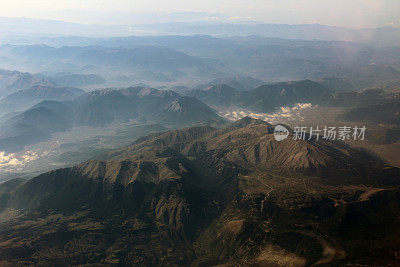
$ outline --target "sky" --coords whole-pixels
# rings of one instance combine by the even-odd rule
[[[24,17],[42,19],[52,19],[72,22],[94,24],[119,24],[142,23],[160,22],[176,20],[180,21],[193,20],[238,21],[246,20],[270,23],[301,24],[311,24],[316,23],[326,25],[363,28],[368,27],[393,26],[400,27],[400,0],[138,0],[34,0],[0,0],[0,16],[11,17]],[[176,14],[168,14],[175,12],[198,12],[198,15],[187,13],[184,17]]]

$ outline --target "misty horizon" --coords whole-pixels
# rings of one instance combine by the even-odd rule
[[[386,26],[400,27],[400,5],[399,1],[393,0],[377,1],[379,0],[327,1],[303,0],[299,1],[289,0],[277,2],[273,1],[260,1],[256,0],[248,1],[222,1],[216,2],[207,0],[200,3],[196,1],[175,1],[166,3],[156,0],[132,3],[131,1],[122,0],[110,2],[106,1],[56,1],[43,0],[34,2],[18,0],[1,4],[0,16],[7,17],[22,17],[46,20],[56,20],[76,23],[106,25],[123,25],[174,22],[196,22],[200,21],[217,22],[249,22],[279,24],[316,24],[354,28],[374,28]]]
[[[173,0],[169,1],[95,0],[24,0],[0,1],[0,266],[280,266],[399,266],[400,256],[400,0]]]

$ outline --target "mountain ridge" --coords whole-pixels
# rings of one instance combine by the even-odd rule
[[[371,262],[379,254],[384,263],[394,262],[393,256],[383,252],[387,247],[396,248],[397,220],[387,220],[398,211],[398,198],[399,169],[392,168],[365,152],[353,153],[354,149],[344,144],[331,142],[285,140],[279,143],[273,139],[273,128],[267,123],[247,117],[222,129],[200,126],[151,135],[136,141],[133,145],[111,152],[99,159],[88,161],[69,168],[52,171],[27,181],[12,181],[0,185],[1,228],[0,237],[7,242],[0,246],[0,253],[3,263],[15,263],[22,254],[26,262],[38,260],[42,263],[61,262],[78,264],[115,263],[127,264],[133,260],[141,264],[161,265],[165,263],[188,264],[245,264],[268,265],[279,263],[273,258],[285,256],[289,263],[312,264],[324,259],[323,247],[333,249],[328,262],[334,264]],[[62,230],[65,236],[58,241],[54,252],[47,252],[45,258],[31,249],[39,246],[47,251],[51,240],[60,234]],[[352,233],[351,220],[359,220],[357,227],[362,234],[373,232],[367,245]],[[325,164],[332,169],[335,161],[343,170],[336,168],[331,175],[325,176],[317,170]],[[386,246],[382,250],[380,234],[391,228],[393,237],[385,240]],[[301,158],[318,160],[307,166],[309,172],[304,172]],[[36,211],[11,216],[11,209]],[[99,253],[105,246],[116,251],[109,254]],[[279,167],[273,163],[284,159],[289,159],[288,163]],[[156,260],[150,256],[154,250],[163,257]],[[361,251],[372,246],[376,252],[365,254]],[[88,249],[80,256],[72,256],[83,247]],[[306,245],[299,247],[292,244],[299,241]],[[382,218],[387,222],[384,226],[378,225]],[[12,254],[11,250],[19,250],[21,254]],[[357,158],[363,153],[365,161]],[[21,233],[24,237],[16,237],[15,233]],[[324,161],[328,155],[334,159]],[[92,246],[87,246],[88,237]],[[29,227],[32,223],[38,227]],[[104,239],[108,235],[108,244]]]

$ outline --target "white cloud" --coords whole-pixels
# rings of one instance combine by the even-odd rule
[[[18,153],[7,153],[3,151],[0,151],[0,172],[9,172],[13,171],[18,170],[23,166],[39,158],[39,153],[35,151],[25,151],[27,152],[16,154]]]
[[[18,159],[14,157],[14,154],[10,153],[11,154],[7,154],[3,151],[0,151],[0,168],[3,167],[12,166],[16,166],[21,164],[21,163]]]
[[[235,121],[247,116],[258,119],[261,119],[270,123],[274,124],[287,121],[287,119],[301,121],[305,119],[300,115],[300,111],[303,110],[312,108],[316,107],[309,103],[298,103],[291,107],[282,107],[275,112],[271,113],[256,113],[248,110],[242,109],[238,109],[222,112],[221,111],[219,115],[231,121]]]

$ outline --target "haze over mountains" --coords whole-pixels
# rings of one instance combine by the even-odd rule
[[[71,100],[81,94],[85,92],[81,89],[70,87],[45,86],[41,85],[35,85],[28,89],[20,90],[5,97],[0,101],[0,112],[14,112],[21,111],[34,105],[42,101],[47,100],[53,100],[58,101]]]
[[[143,122],[161,123],[175,127],[200,123],[223,123],[223,119],[216,113],[228,110],[245,109],[253,112],[264,113],[273,112],[280,107],[289,107],[299,103],[310,103],[314,105],[342,106],[353,105],[357,108],[343,116],[348,120],[366,120],[370,115],[362,110],[371,110],[374,115],[369,119],[375,122],[386,122],[397,125],[397,104],[399,97],[398,90],[393,89],[387,90],[375,89],[358,92],[337,92],[319,83],[308,80],[292,82],[265,84],[247,91],[240,91],[244,87],[235,79],[238,90],[226,84],[211,85],[205,88],[201,85],[194,89],[181,92],[183,96],[171,90],[160,90],[143,87],[131,87],[123,89],[114,89],[96,90],[83,94],[83,90],[72,88],[32,86],[34,87],[12,94],[0,101],[3,111],[12,112],[21,111],[44,100],[57,100],[60,106],[65,106],[67,113],[62,115],[69,118],[69,122],[61,131],[69,130],[73,126],[103,127],[120,123]],[[48,139],[51,133],[59,131],[50,130],[44,134],[37,130],[35,134],[29,133],[20,125],[39,125],[44,121],[53,121],[51,113],[38,116],[29,114],[38,110],[34,107],[3,121],[2,128],[9,130],[0,135],[2,141],[0,149],[7,151],[16,151],[29,144]],[[31,121],[25,121],[25,117],[32,117]],[[381,105],[378,114],[374,111]]]
[[[155,86],[161,86],[167,84],[192,86],[189,81],[196,80],[198,84],[233,76],[249,76],[267,82],[307,79],[318,80],[329,78],[343,80],[342,86],[347,84],[353,89],[359,90],[368,86],[375,86],[400,79],[400,73],[396,68],[399,64],[396,55],[400,55],[400,48],[394,47],[377,48],[355,43],[291,40],[256,37],[217,38],[208,36],[164,36],[159,37],[130,37],[84,40],[85,46],[71,46],[55,47],[44,45],[5,45],[1,47],[2,60],[0,66],[4,68],[13,69],[22,66],[26,72],[67,72],[99,75],[109,81],[110,86],[121,86],[142,82]],[[93,80],[90,84],[104,83],[100,77],[87,76],[86,79]],[[70,81],[78,87],[86,83]],[[65,87],[66,83],[59,80],[59,84]],[[57,83],[54,76],[48,78]],[[87,46],[88,42],[97,46]],[[79,76],[75,80],[82,80]]]
[[[22,108],[27,103],[23,101],[27,98],[32,102],[36,101],[40,103],[25,111],[14,116],[2,123],[1,128],[5,130],[0,133],[0,150],[13,152],[21,149],[25,146],[48,139],[55,132],[70,130],[74,126],[80,126],[103,127],[119,123],[128,123],[134,121],[149,121],[166,125],[182,126],[198,123],[223,123],[223,119],[219,117],[215,111],[197,99],[189,97],[183,97],[172,91],[160,91],[152,88],[134,87],[117,90],[109,89],[93,91],[83,94],[77,89],[80,94],[68,95],[59,95],[66,92],[74,94],[66,88],[50,88],[51,92],[55,92],[61,98],[61,102],[45,100],[41,102],[40,90],[44,89],[34,87],[27,92],[23,91],[9,96],[2,100],[2,105],[10,105],[15,101],[19,104],[18,108]],[[46,99],[52,99],[53,95],[45,88]],[[37,94],[32,96],[33,92]]]
[[[60,72],[62,73],[49,73],[47,74],[41,73],[42,76],[55,84],[62,86],[72,86],[77,87],[93,85],[99,85],[103,84],[107,81],[106,80],[98,75],[92,74],[84,74],[66,73]]]
[[[400,43],[399,32],[399,28],[390,26],[375,28],[355,29],[349,28],[328,26],[316,24],[293,25],[283,24],[270,24],[254,22],[239,22],[235,23],[229,22],[168,22],[128,25],[92,25],[72,23],[60,21],[43,20],[22,18],[14,18],[0,17],[0,23],[4,26],[2,33],[6,35],[0,39],[3,43],[16,41],[20,43],[24,41],[17,35],[22,35],[29,36],[32,41],[37,43],[40,37],[33,37],[34,35],[45,36],[53,35],[76,36],[91,36],[102,37],[107,36],[156,35],[190,35],[203,34],[221,36],[243,36],[256,35],[289,39],[295,39],[312,40],[316,39],[323,40],[328,40],[361,42],[379,46],[396,46]]]
[[[0,179],[0,266],[29,265],[152,266],[398,266],[400,250],[400,29],[395,27],[358,29],[310,24],[301,25],[267,24],[217,14],[189,13],[177,15],[174,23],[160,15],[153,23],[118,26],[115,21],[132,21],[131,17],[116,17],[103,25],[84,24],[17,18],[0,18]],[[276,124],[287,129],[288,138],[277,142]],[[298,128],[305,129],[303,141],[295,138]],[[328,128],[335,133],[335,138],[323,138]],[[362,137],[352,131],[362,128],[366,130]]]
[[[329,103],[331,97],[331,93],[330,89],[316,82],[308,80],[293,82],[286,82],[262,85],[248,91],[238,91],[227,85],[216,85],[203,89],[196,89],[187,92],[188,95],[196,97],[208,104],[216,107],[225,108],[233,107],[244,108],[257,112],[270,112],[281,106],[291,106],[297,103],[308,103],[310,102],[314,104],[325,103]]]
[[[55,132],[64,131],[70,129],[72,125],[71,115],[73,114],[71,109],[68,108],[59,102],[51,101],[46,100],[21,113],[18,114],[6,121],[2,125],[0,135],[0,146],[2,151],[12,151],[24,149],[24,146],[36,143],[44,140],[50,138],[51,134]]]
[[[90,74],[88,75],[83,74],[63,73],[31,74],[31,73],[15,71],[0,69],[0,96],[1,98],[23,90],[31,90],[33,87],[38,88],[68,87],[75,93],[80,90],[71,87],[77,86],[81,86],[96,85],[101,84],[105,82],[102,78],[97,75]]]
[[[28,89],[36,85],[55,85],[47,80],[40,77],[35,76],[29,73],[23,73],[16,71],[0,70],[0,93],[1,97],[2,97],[20,90]]]
[[[266,82],[247,76],[242,76],[236,75],[238,76],[228,77],[223,77],[214,79],[207,83],[198,85],[193,89],[203,89],[212,88],[213,86],[220,85],[227,85],[240,91],[247,91],[255,88],[265,83]],[[188,90],[189,88],[185,89]],[[185,90],[180,90],[183,91]]]

